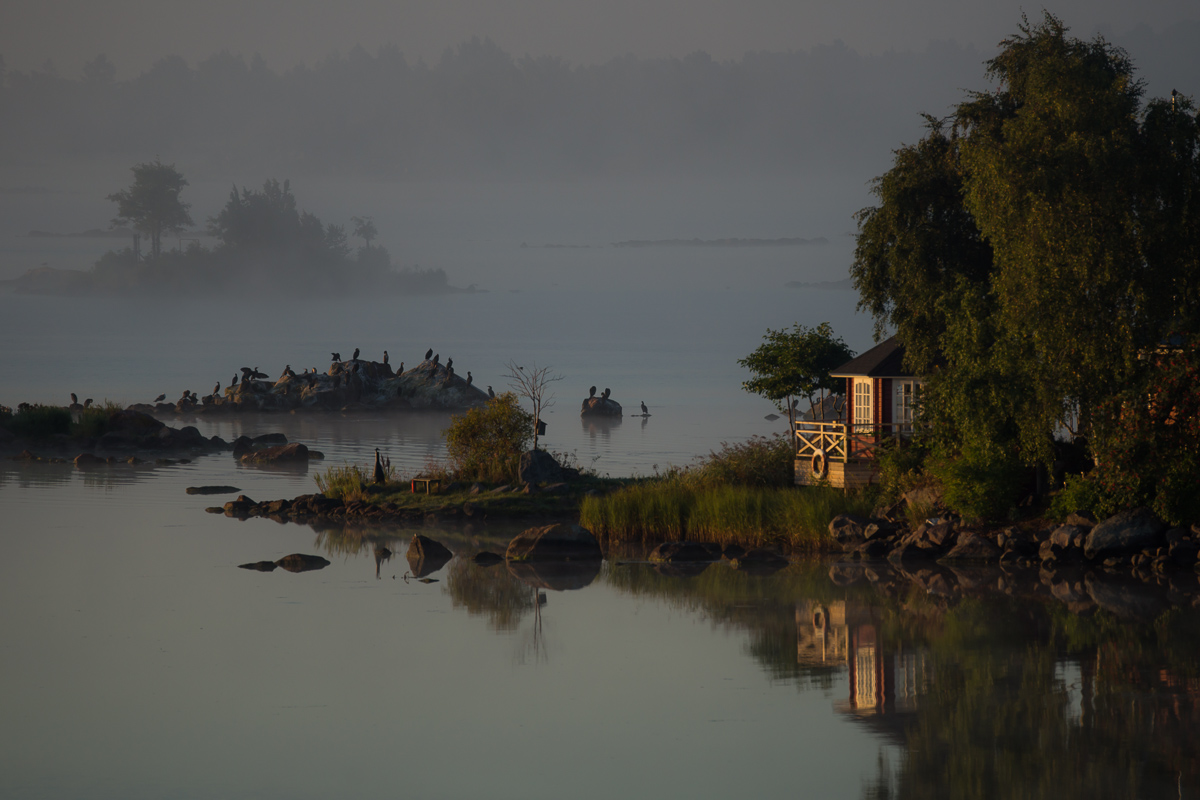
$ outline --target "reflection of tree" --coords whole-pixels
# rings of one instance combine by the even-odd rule
[[[1030,603],[964,602],[946,611],[940,635],[933,637],[929,650],[934,676],[905,732],[906,747],[896,771],[882,764],[878,779],[864,792],[867,797],[942,798],[967,797],[1160,797],[1193,796],[1200,785],[1200,684],[1194,650],[1200,623],[1194,609],[1180,609],[1161,616],[1154,626],[1121,621],[1102,611],[1087,619]],[[1082,651],[1070,652],[1069,640],[1085,646]]]
[[[499,631],[512,631],[517,629],[523,616],[535,605],[531,589],[513,576],[501,565],[481,567],[469,559],[460,557],[451,561],[446,574],[446,591],[450,594],[454,608],[465,608],[470,615],[486,615],[490,627]]]

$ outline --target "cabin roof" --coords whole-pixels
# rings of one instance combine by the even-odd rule
[[[874,378],[913,377],[913,373],[903,367],[904,348],[895,338],[891,337],[832,371],[830,377],[869,377]]]

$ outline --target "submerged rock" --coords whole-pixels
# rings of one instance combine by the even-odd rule
[[[424,577],[439,570],[454,557],[452,552],[442,544],[431,538],[418,534],[413,536],[406,555],[413,576],[419,578]]]
[[[243,463],[265,464],[307,462],[310,457],[309,449],[303,443],[292,443],[287,445],[267,447],[259,450],[252,450],[241,455],[239,460]]]
[[[717,560],[720,556],[720,552],[714,553],[712,549],[704,545],[692,542],[664,542],[656,547],[648,556],[648,561],[665,563],[670,562],[698,562],[705,563]]]
[[[242,491],[237,487],[228,486],[208,485],[210,486],[186,487],[186,493],[190,495],[200,495],[227,494]]]
[[[322,557],[318,556],[297,553],[288,555],[275,562],[277,566],[294,573],[321,569],[332,563]]]
[[[517,536],[509,543],[505,556],[508,561],[583,560],[602,560],[602,552],[593,534],[585,528],[576,524],[555,523],[550,525],[528,529]]]

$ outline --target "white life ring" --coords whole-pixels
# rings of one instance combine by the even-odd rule
[[[815,478],[822,479],[826,478],[828,474],[828,462],[824,449],[817,449],[812,457],[810,466],[812,474]]]

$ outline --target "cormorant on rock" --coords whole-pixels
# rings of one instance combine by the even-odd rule
[[[377,483],[382,483],[386,480],[386,475],[378,448],[375,449],[374,482]]]
[[[285,365],[284,375],[288,377],[292,378],[296,377],[296,375],[290,366],[290,364]]]
[[[432,360],[432,363],[436,366],[438,365],[440,358],[440,354],[435,354]]]
[[[387,365],[388,363],[389,365],[389,358],[388,351],[385,349],[383,352],[383,364]]]
[[[641,410],[643,414],[648,416],[648,409],[644,402],[645,401],[641,401]]]
[[[424,356],[425,360],[429,360],[430,358],[433,354],[433,349],[429,348]]]
[[[396,372],[397,372],[398,375],[403,373],[404,371],[404,362],[402,361],[399,366]]]
[[[250,368],[246,367],[241,367],[240,371],[243,375],[243,382],[254,378],[254,373],[255,371]]]
[[[267,379],[268,375],[260,371],[258,367],[256,366],[253,371],[252,377],[259,379]]]
[[[468,371],[467,376],[467,384],[468,386],[472,385],[473,381],[473,377],[470,371]]]
[[[341,357],[340,353],[336,352],[331,352],[332,361],[337,362],[341,362]]]
[[[490,399],[494,399],[496,396],[492,386],[488,385],[488,395]]]
[[[70,393],[70,394],[72,405],[74,405],[78,404],[78,400],[77,396],[74,392]]]
[[[84,400],[84,407],[85,409],[90,407],[93,403],[93,399],[89,398]]]
[[[453,359],[449,357],[446,363],[446,367],[448,370],[452,370]]]
[[[214,387],[213,396],[216,396],[220,394],[220,385],[219,380]]]
[[[154,402],[157,403],[163,402],[165,399],[165,393],[161,394],[155,398]]]
[[[355,348],[355,349],[352,356],[352,360],[357,360],[359,356],[360,352],[359,348]]]
[[[597,391],[597,387],[594,385],[590,387],[589,392],[589,398],[593,397],[595,396]]]
[[[607,400],[611,394],[611,390],[607,387],[602,391],[601,397],[603,400]]]
[[[238,375],[235,373],[232,380],[230,384],[230,387],[236,386],[238,383]]]

